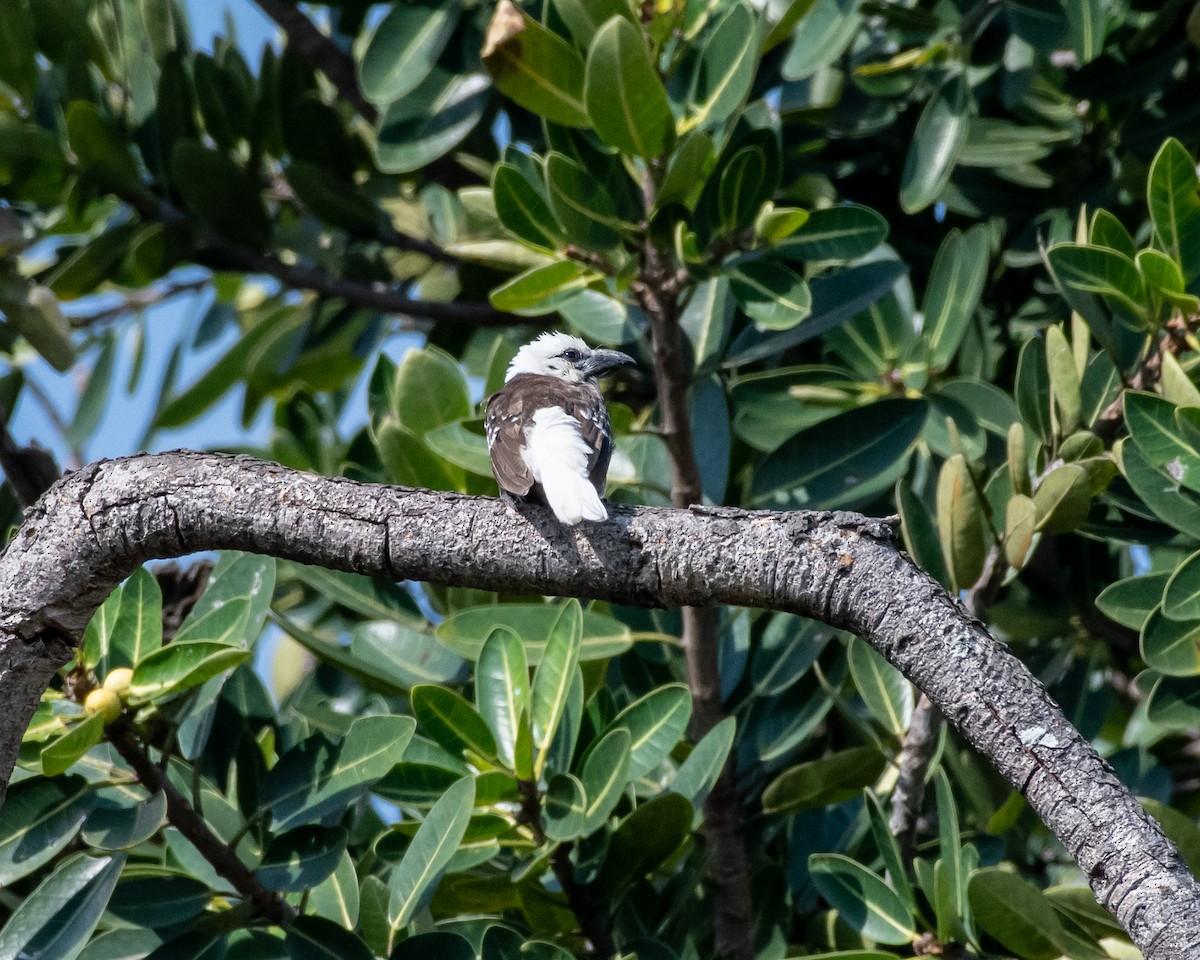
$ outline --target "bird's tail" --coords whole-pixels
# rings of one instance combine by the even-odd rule
[[[575,420],[559,408],[546,408],[535,413],[533,426],[528,435],[525,456],[535,478],[541,485],[548,504],[560,522],[574,526],[583,520],[602,521],[608,519],[607,511],[597,491],[588,478],[589,448],[582,438]]]

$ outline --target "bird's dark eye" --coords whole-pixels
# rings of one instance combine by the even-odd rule
[[[578,362],[582,356],[579,350],[574,348],[569,348],[561,353],[562,358],[572,363]]]

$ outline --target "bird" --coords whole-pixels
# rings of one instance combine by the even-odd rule
[[[560,523],[573,527],[584,520],[601,522],[609,517],[602,498],[612,451],[612,435],[608,412],[597,379],[624,364],[636,362],[623,352],[589,347],[582,339],[562,332],[546,332],[521,348],[508,367],[503,388],[486,399],[485,431],[494,475],[503,496],[516,500],[546,503]]]

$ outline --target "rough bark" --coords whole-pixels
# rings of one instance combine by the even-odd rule
[[[887,524],[847,513],[780,513],[694,508],[689,510],[613,507],[610,522],[565,529],[540,507],[518,511],[497,500],[322,478],[248,458],[176,452],[95,464],[62,479],[38,502],[0,559],[0,697],[10,710],[0,737],[0,780],[6,781],[39,693],[79,639],[91,613],[113,587],[143,561],[208,549],[246,550],[375,576],[525,593],[577,596],[647,606],[726,604],[764,607],[812,617],[864,637],[904,673],[1025,798],[1080,865],[1099,902],[1113,912],[1148,960],[1173,960],[1200,952],[1200,889],[1171,843],[1030,673],[941,587],[897,550]]]

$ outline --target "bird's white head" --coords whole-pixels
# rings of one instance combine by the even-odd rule
[[[531,374],[557,377],[577,384],[593,380],[618,366],[634,362],[631,357],[618,351],[591,348],[581,339],[562,332],[546,332],[520,349],[508,368],[505,382],[520,374]]]

